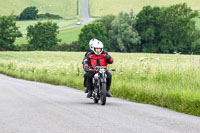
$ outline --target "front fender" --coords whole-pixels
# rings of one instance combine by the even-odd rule
[[[106,83],[106,78],[102,78],[101,81],[101,83]]]

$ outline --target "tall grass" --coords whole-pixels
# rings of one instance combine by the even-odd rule
[[[173,55],[157,54],[123,53],[109,53],[115,58],[114,63],[108,67],[117,69],[118,72],[112,73],[113,77],[111,88],[111,92],[114,96],[137,102],[152,104],[168,108],[177,111],[198,116],[200,116],[200,56],[194,55],[185,55],[175,54]],[[84,55],[82,52],[0,52],[0,72],[14,77],[26,79],[35,81],[44,82],[60,85],[65,85],[81,89],[83,89],[83,78],[84,70],[83,72],[81,61]]]

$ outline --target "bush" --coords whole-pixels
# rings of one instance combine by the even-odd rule
[[[15,51],[31,51],[30,46],[29,44],[20,44],[15,46]]]
[[[81,51],[81,50],[77,41],[73,41],[71,44],[67,44],[65,43],[61,44],[57,44],[55,50],[58,51]]]
[[[62,19],[62,17],[61,16],[48,13],[44,13],[46,14],[38,14],[38,16],[36,16],[40,19]]]
[[[192,49],[191,53],[196,54],[200,54],[200,36],[199,39],[198,38],[195,42],[194,41],[192,45]]]

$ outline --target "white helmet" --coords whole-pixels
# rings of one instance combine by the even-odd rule
[[[93,49],[92,49],[96,55],[100,55],[103,51],[103,43],[100,41],[95,41],[93,44]],[[100,52],[96,52],[95,49],[96,48],[101,48],[101,51]]]
[[[89,46],[92,51],[93,49],[93,44],[98,41],[98,40],[94,38],[89,41]]]

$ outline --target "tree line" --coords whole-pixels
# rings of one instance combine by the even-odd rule
[[[117,16],[111,15],[107,15],[98,20],[94,21],[94,22],[84,26],[81,30],[78,41],[71,44],[60,44],[61,40],[57,39],[58,31],[58,27],[56,23],[48,22],[43,23],[39,22],[33,26],[32,25],[27,27],[27,34],[28,44],[22,46],[17,50],[63,50],[84,51],[89,49],[88,43],[91,38],[96,38],[100,40],[104,43],[105,49],[109,51],[124,52],[139,52],[162,53],[166,53],[181,52],[187,54],[200,54],[200,31],[196,27],[194,18],[197,18],[199,15],[197,11],[194,11],[184,3],[185,4],[179,4],[173,5],[169,7],[158,7],[146,6],[135,16],[132,10],[130,13],[120,12]],[[16,38],[22,36],[11,16],[7,17],[3,16],[0,19],[0,28],[3,28],[0,31],[0,49],[11,50],[15,47],[11,44],[13,44]]]
[[[127,52],[138,52],[161,53],[170,53],[179,52],[187,54],[195,53],[196,54],[200,54],[200,32],[197,28],[195,24],[195,18],[199,17],[199,12],[195,11],[188,7],[186,3],[181,4],[177,4],[169,7],[158,7],[146,6],[135,16],[132,10],[129,14],[121,12],[117,16],[111,15],[104,16],[102,19],[98,20],[94,23],[88,25],[83,28],[79,37],[79,44],[82,49],[87,50],[87,46],[86,42],[88,42],[90,38],[96,38],[102,40],[106,47],[108,51]]]
[[[39,11],[35,6],[31,6],[26,8],[19,14],[21,15],[17,16],[16,15],[16,20],[29,20],[44,19],[62,19],[62,17],[58,15],[56,15],[49,13],[42,14],[38,14]]]

